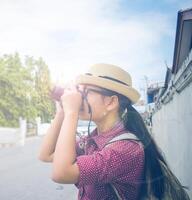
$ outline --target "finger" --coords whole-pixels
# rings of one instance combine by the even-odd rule
[[[62,106],[61,102],[56,102],[56,111],[58,111],[62,110]]]

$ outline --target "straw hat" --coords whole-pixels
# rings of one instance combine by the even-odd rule
[[[132,103],[136,103],[139,99],[140,95],[138,91],[132,87],[132,80],[130,74],[124,70],[117,66],[109,64],[105,64],[101,63],[103,64],[98,64],[92,65],[86,73],[78,76],[76,80],[77,85],[78,84],[88,84],[97,86],[114,91],[123,95],[129,98],[132,102]]]

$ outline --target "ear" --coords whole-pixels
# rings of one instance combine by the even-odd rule
[[[113,110],[118,109],[119,105],[118,97],[115,95],[108,97],[105,98],[106,110],[109,111]]]

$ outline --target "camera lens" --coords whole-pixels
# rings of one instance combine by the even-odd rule
[[[64,88],[62,87],[57,86],[53,87],[53,89],[51,91],[51,97],[53,100],[60,101],[60,99],[64,92]]]

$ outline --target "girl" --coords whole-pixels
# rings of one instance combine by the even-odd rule
[[[52,177],[53,181],[60,183],[74,183],[79,189],[78,199],[89,200],[107,200],[124,199],[128,200],[153,199],[187,199],[187,195],[176,178],[171,172],[157,146],[148,131],[141,117],[132,105],[137,102],[140,96],[138,92],[132,86],[131,76],[125,71],[117,66],[106,64],[97,64],[90,67],[89,71],[85,74],[77,77],[75,85],[65,88],[65,92],[61,97],[61,107],[59,107],[43,141],[39,156],[40,160],[53,163]],[[88,126],[88,136],[76,142],[76,132],[79,119],[93,121],[97,127],[91,134]],[[178,198],[178,192],[181,196],[179,198]],[[171,197],[174,193],[174,198]]]

